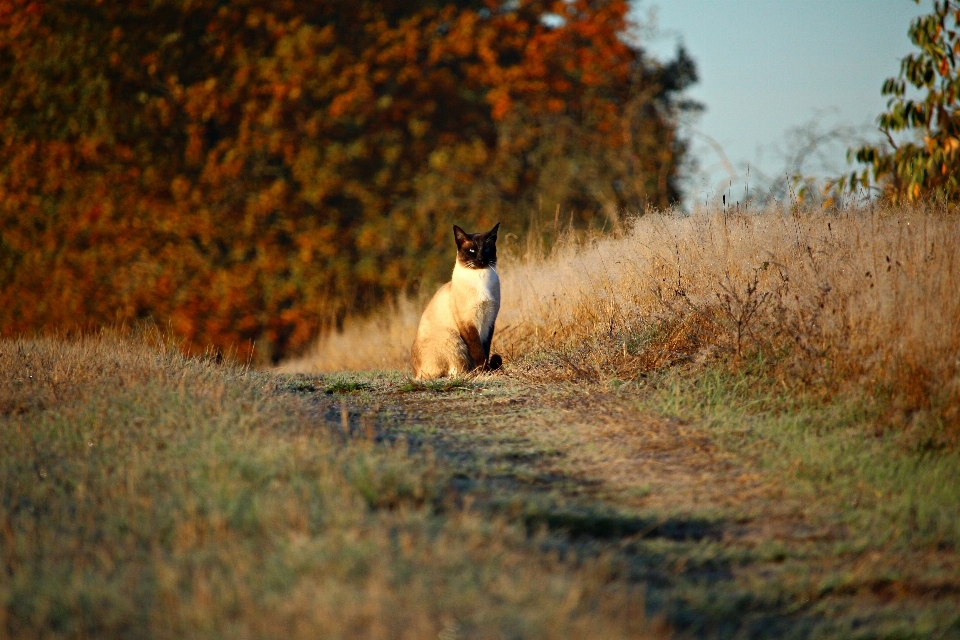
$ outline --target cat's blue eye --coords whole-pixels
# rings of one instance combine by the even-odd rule
[[[467,251],[471,254],[475,254],[477,252],[473,249],[471,249]]]

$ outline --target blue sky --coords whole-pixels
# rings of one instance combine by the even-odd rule
[[[649,23],[649,12],[655,12],[658,34],[644,39],[646,49],[659,58],[671,57],[680,41],[697,63],[700,80],[687,94],[705,105],[707,110],[689,128],[702,172],[688,184],[688,201],[707,198],[727,189],[729,181],[742,185],[750,162],[753,185],[760,181],[759,174],[782,175],[798,139],[789,132],[817,120],[820,132],[839,126],[872,140],[880,138],[875,129],[875,117],[885,109],[887,99],[879,93],[884,80],[899,73],[899,60],[914,49],[907,34],[911,18],[929,12],[933,2],[924,0],[918,5],[910,0],[643,0],[635,3],[634,14],[644,23]],[[844,158],[846,145],[824,146],[821,159],[811,158],[804,166],[805,174],[822,175],[849,170]],[[710,140],[721,146],[730,164],[723,163]]]

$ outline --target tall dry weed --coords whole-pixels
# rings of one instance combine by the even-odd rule
[[[824,211],[782,207],[734,214],[704,207],[691,214],[648,214],[633,220],[629,230],[616,237],[562,237],[548,257],[526,256],[502,261],[503,300],[493,347],[512,365],[506,371],[532,380],[583,378],[633,378],[670,365],[721,361],[737,369],[763,361],[763,374],[780,379],[789,389],[835,393],[853,391],[881,402],[894,423],[924,423],[955,436],[960,420],[960,225],[960,218],[932,207],[877,207]],[[408,349],[416,329],[418,306],[407,302],[377,317],[348,324],[343,333],[327,337],[310,357],[294,365],[301,370],[392,368],[407,369]]]

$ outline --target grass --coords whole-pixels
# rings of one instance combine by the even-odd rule
[[[500,270],[504,296],[493,348],[505,357],[504,383],[482,381],[439,400],[429,388],[406,386],[407,403],[434,407],[444,418],[396,428],[431,443],[479,503],[584,543],[617,548],[623,572],[647,586],[649,610],[664,615],[678,631],[704,637],[960,637],[958,617],[960,513],[960,359],[960,260],[951,248],[960,244],[960,217],[935,207],[878,207],[823,210],[788,207],[732,213],[711,209],[637,217],[617,238],[562,235],[549,253],[505,257]],[[342,333],[325,337],[308,357],[285,365],[288,371],[405,369],[421,304],[406,300],[384,314],[347,322]]]
[[[953,449],[932,451],[924,447],[916,447],[900,434],[879,428],[865,435],[868,426],[877,423],[877,409],[862,401],[846,401],[824,405],[817,396],[794,398],[786,410],[776,391],[749,377],[713,370],[694,377],[671,376],[666,384],[644,400],[651,409],[709,425],[711,436],[724,446],[758,462],[768,472],[792,479],[794,493],[813,499],[824,500],[818,493],[829,487],[828,496],[851,529],[870,533],[871,544],[896,548],[924,549],[933,548],[960,549],[960,511],[946,506],[960,503],[960,451]]]
[[[827,401],[838,394],[875,399],[879,424],[907,431],[930,447],[956,446],[960,437],[960,360],[950,355],[960,353],[960,260],[952,249],[960,243],[960,217],[932,206],[913,208],[870,207],[824,211],[782,207],[731,214],[707,207],[691,214],[651,214],[632,220],[629,230],[616,237],[560,236],[549,255],[506,256],[501,265],[503,300],[493,347],[524,380],[632,380],[676,365],[719,363],[740,371],[761,354],[767,365],[762,375],[779,380],[786,394],[818,392]],[[382,369],[406,370],[421,304],[404,301],[381,314],[346,323],[343,332],[326,336],[307,357],[285,364],[285,370],[310,372]]]
[[[2,426],[9,437],[0,442],[0,526],[6,582],[0,582],[1,629],[7,637],[223,636],[430,637],[645,637],[764,638],[950,638],[960,633],[960,565],[956,505],[957,451],[917,449],[887,429],[865,433],[877,410],[867,405],[823,404],[815,393],[783,401],[774,382],[717,365],[677,367],[639,380],[525,382],[506,375],[482,375],[448,384],[415,385],[397,372],[327,376],[275,375],[183,358],[161,345],[104,338],[82,342],[5,342],[0,347]]]
[[[400,387],[400,391],[405,393],[421,391],[443,392],[447,392],[468,389],[470,388],[464,380],[456,378],[449,379],[441,378],[442,379],[424,381],[412,380],[406,383]]]
[[[249,637],[430,638],[455,628],[458,637],[635,637],[648,629],[638,590],[615,580],[602,562],[569,563],[541,550],[509,519],[449,506],[447,472],[426,447],[412,453],[405,441],[341,436],[339,411],[331,418],[315,398],[355,398],[357,386],[317,383],[312,392],[306,382],[184,358],[164,347],[104,337],[76,342],[49,340],[0,342],[0,546],[4,577],[0,582],[0,636],[14,638],[63,637]]]
[[[336,394],[355,393],[369,389],[370,385],[362,381],[348,380],[335,380],[325,388],[327,394]]]
[[[614,239],[564,236],[548,256],[507,257],[501,266],[504,300],[494,348],[506,358],[502,372],[414,383],[405,372],[419,305],[406,300],[379,316],[348,321],[342,333],[326,337],[311,356],[267,373],[183,357],[155,337],[0,342],[0,563],[0,637],[223,636],[377,638],[585,638],[648,637],[844,639],[960,638],[960,331],[960,261],[950,249],[960,243],[960,220],[937,210],[876,208],[825,212],[783,209],[741,214],[648,215]]]
[[[452,469],[453,482],[478,506],[522,521],[529,531],[548,530],[553,547],[567,554],[611,554],[620,578],[645,585],[648,613],[664,617],[678,633],[711,638],[905,638],[954,637],[960,633],[960,566],[957,499],[960,452],[914,450],[888,429],[864,435],[875,414],[863,406],[822,403],[816,394],[784,402],[755,378],[731,374],[725,367],[665,371],[640,382],[528,384],[510,379],[483,379],[451,396],[427,391],[401,397],[418,415],[416,431]],[[389,428],[409,435],[411,426],[402,422]],[[387,387],[374,396],[390,395]]]

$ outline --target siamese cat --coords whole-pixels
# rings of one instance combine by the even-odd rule
[[[453,227],[457,250],[457,257],[451,281],[442,286],[433,297],[423,313],[412,349],[412,361],[415,378],[419,380],[461,375],[476,370],[494,370],[500,368],[503,359],[498,355],[490,355],[494,326],[500,305],[500,282],[496,267],[497,224],[487,233],[466,234],[458,225]]]

